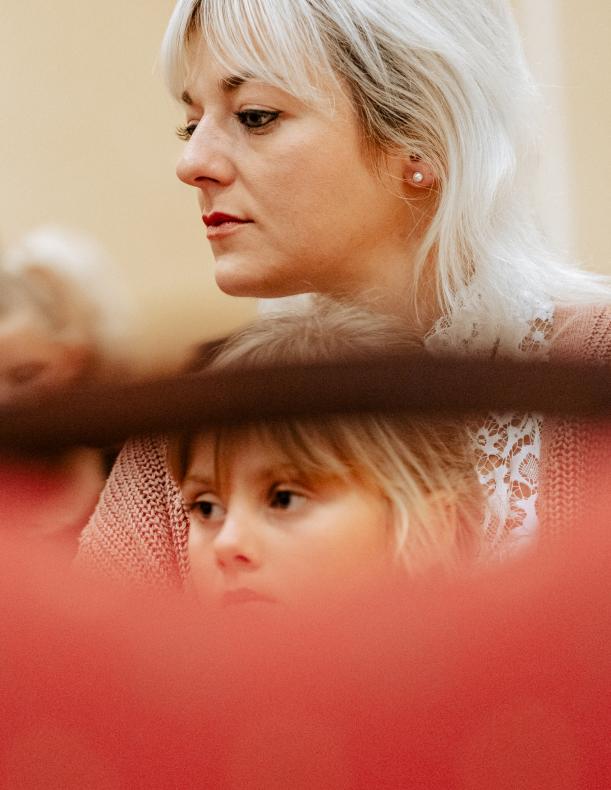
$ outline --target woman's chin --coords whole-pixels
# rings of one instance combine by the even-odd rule
[[[293,295],[302,291],[295,291],[295,283],[282,282],[280,278],[270,278],[269,273],[243,263],[239,266],[233,263],[217,262],[215,269],[215,280],[218,287],[225,294],[236,297],[269,298],[275,298]]]

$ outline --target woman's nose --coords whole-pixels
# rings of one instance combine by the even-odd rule
[[[192,136],[185,144],[182,154],[177,163],[176,172],[179,179],[189,185],[204,189],[209,186],[230,184],[235,176],[235,172],[228,147],[228,143],[219,132],[202,119],[194,130]]]
[[[251,518],[246,514],[231,515],[227,514],[223,526],[215,537],[214,548],[218,566],[226,571],[245,570],[251,570],[259,567],[262,559],[262,548],[261,541]]]

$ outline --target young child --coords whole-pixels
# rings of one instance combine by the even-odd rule
[[[195,436],[184,435],[169,442],[168,464],[180,488],[189,520],[188,551],[192,583],[200,597],[225,606],[233,604],[297,603],[331,595],[355,592],[364,585],[403,571],[413,574],[434,566],[453,567],[477,554],[481,529],[481,490],[475,474],[466,427],[457,420],[431,420],[413,415],[361,414],[276,420],[205,431]],[[364,354],[422,349],[398,321],[321,299],[311,309],[267,315],[228,339],[207,369],[219,370],[236,366],[331,361]]]

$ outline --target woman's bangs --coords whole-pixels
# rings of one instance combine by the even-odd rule
[[[323,83],[334,76],[314,19],[307,3],[302,0],[277,0],[273,3],[268,0],[203,0],[183,5],[185,17],[190,8],[190,16],[171,20],[164,45],[164,62],[167,82],[173,95],[180,98],[184,89],[185,78],[192,63],[194,41],[200,35],[211,56],[228,75],[249,76],[285,90],[308,104],[320,105],[328,101],[328,89],[323,91]]]

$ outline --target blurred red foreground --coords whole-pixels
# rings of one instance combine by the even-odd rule
[[[575,790],[611,787],[610,707],[611,609],[608,587],[611,541],[602,511],[600,518],[580,526],[577,539],[553,553],[548,549],[474,579],[449,584],[437,579],[366,598],[341,611],[314,612],[289,622],[257,623],[208,617],[184,600],[136,600],[64,578],[45,555],[37,559],[8,543],[3,546],[0,577],[1,637],[0,787],[5,788],[348,788],[455,788]]]

